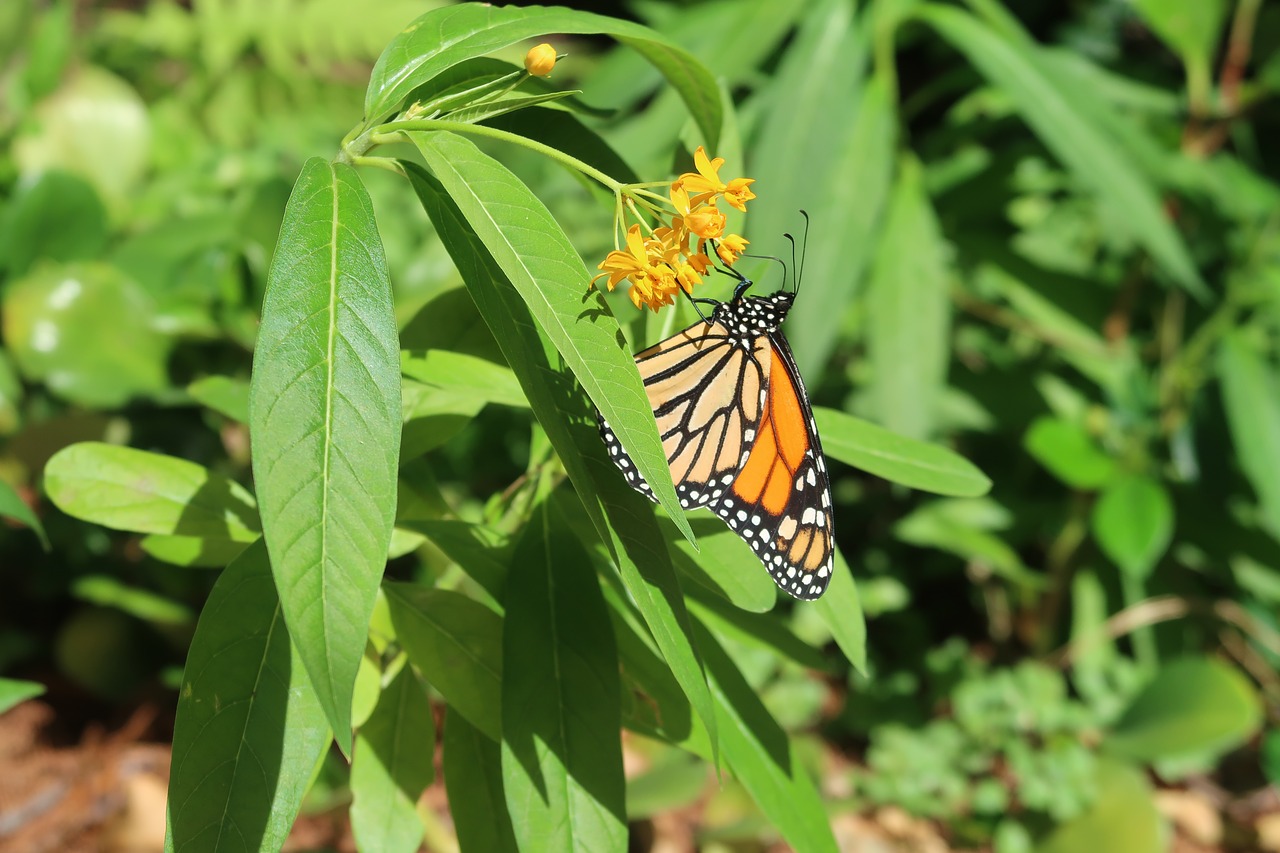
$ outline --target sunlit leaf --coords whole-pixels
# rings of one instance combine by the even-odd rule
[[[828,456],[893,482],[937,494],[961,497],[981,496],[991,489],[991,481],[980,470],[966,459],[939,445],[920,441],[897,434],[866,421],[832,409],[815,406],[814,411],[824,450]]]
[[[390,284],[370,201],[353,169],[315,158],[305,164],[287,208],[269,278],[251,383],[250,412],[253,467],[267,545],[290,629],[342,748],[349,753],[351,693],[389,543],[395,508],[401,420],[399,353]]]
[[[50,459],[45,468],[45,490],[56,505],[68,514],[111,528],[146,533],[211,538],[247,543],[261,535],[254,500],[242,486],[193,462],[143,450],[94,442],[82,442],[66,448]]]

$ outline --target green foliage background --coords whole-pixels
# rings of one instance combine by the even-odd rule
[[[1201,773],[1233,791],[1280,780],[1280,477],[1280,187],[1275,147],[1280,13],[1256,0],[1104,0],[1030,10],[994,2],[712,0],[619,8],[642,24],[578,12],[413,2],[196,3],[113,8],[19,1],[0,6],[0,516],[0,710],[53,685],[121,707],[163,685],[179,695],[169,819],[177,849],[221,849],[229,826],[260,850],[281,845],[297,812],[348,799],[356,840],[369,851],[461,844],[463,849],[625,848],[630,823],[709,795],[699,839],[708,846],[783,839],[799,850],[834,849],[830,817],[887,804],[935,821],[952,843],[1005,850],[1160,850],[1166,838],[1151,791]],[[657,514],[618,477],[595,438],[592,402],[605,413],[670,509],[673,497],[627,353],[692,319],[689,309],[639,317],[622,295],[587,294],[590,270],[612,245],[612,193],[563,163],[573,157],[619,182],[665,179],[688,168],[699,143],[757,182],[749,215],[731,224],[764,253],[782,253],[802,207],[813,217],[803,287],[787,329],[814,402],[832,472],[840,562],[828,596],[811,606],[780,599],[748,548],[711,517]],[[550,78],[504,93],[497,82],[544,35],[565,55]],[[456,835],[412,806],[434,777],[434,745],[440,742]],[[619,729],[647,770],[624,781]],[[854,758],[854,770],[829,770],[833,750]],[[776,271],[746,268],[769,289]]]

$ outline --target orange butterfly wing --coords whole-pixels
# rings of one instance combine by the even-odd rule
[[[686,509],[707,505],[750,545],[782,589],[795,597],[814,600],[824,592],[832,573],[833,541],[829,483],[807,395],[784,336],[777,327],[790,303],[779,309],[772,329],[760,331],[730,312],[728,321],[698,323],[638,354],[636,360],[653,408],[679,500]],[[606,422],[600,421],[601,433],[612,458],[634,488],[652,499],[652,493]],[[777,297],[752,299],[771,305]]]

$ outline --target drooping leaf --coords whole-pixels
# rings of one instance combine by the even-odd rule
[[[858,591],[851,568],[845,559],[841,550],[837,546],[833,568],[833,577],[827,590],[819,600],[813,604],[848,662],[859,672],[866,672],[866,627]]]
[[[168,801],[169,850],[279,850],[287,837],[319,757],[332,738],[326,718],[285,625],[264,545],[257,542],[222,573],[209,596],[192,640],[178,703]]]
[[[625,789],[619,733],[621,718],[617,654],[603,598],[587,555],[571,534],[552,523],[545,505],[530,520],[512,558],[514,567],[504,592],[506,616],[503,635],[502,760],[505,799],[521,849],[590,850],[624,850],[626,843]]]
[[[253,466],[266,539],[291,632],[344,751],[349,752],[351,693],[389,543],[395,508],[401,420],[399,352],[390,284],[370,200],[353,169],[314,158],[306,163],[290,198],[269,276],[251,383],[250,414]]]
[[[769,713],[737,667],[709,632],[699,626],[698,641],[708,668],[717,705],[727,724],[721,727],[720,734],[725,759],[731,771],[749,792],[757,805],[794,849],[808,851],[833,851],[837,849],[821,798],[788,737]]]

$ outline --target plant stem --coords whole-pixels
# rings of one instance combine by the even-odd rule
[[[595,180],[616,194],[621,192],[623,184],[590,165],[555,148],[511,132],[476,124],[435,119],[418,119],[390,122],[374,129],[369,138],[373,143],[378,144],[395,141],[394,136],[403,132],[448,131],[504,141],[539,153]]]

